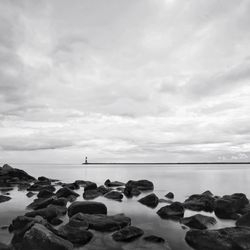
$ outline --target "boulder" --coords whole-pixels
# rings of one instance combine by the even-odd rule
[[[226,228],[214,230],[203,230],[193,229],[187,232],[185,238],[188,244],[193,248],[197,250],[237,250],[250,250],[250,228],[232,227],[228,227],[230,228]]]
[[[96,189],[96,190],[103,195],[113,190],[111,188],[107,188],[103,185],[102,185],[100,186]]]
[[[63,197],[68,199],[73,196],[73,197],[77,197],[80,195],[69,188],[67,187],[62,187],[64,188],[60,188],[56,193],[56,196],[59,198]]]
[[[236,222],[236,226],[243,227],[250,227],[250,212],[249,212],[245,214],[239,218]]]
[[[117,191],[111,191],[107,193],[103,196],[106,198],[118,201],[121,201],[123,198],[123,194]]]
[[[75,214],[81,212],[81,213],[94,214],[107,214],[107,208],[104,204],[100,202],[88,201],[76,201],[71,204],[68,209],[68,213],[69,217],[71,217]]]
[[[147,236],[143,237],[143,241],[144,240],[148,242],[159,243],[163,243],[166,241],[164,239],[158,236],[152,235]]]
[[[66,206],[68,201],[66,198],[60,197],[62,198],[56,198],[52,200],[51,204],[59,206]]]
[[[132,198],[134,196],[139,196],[141,193],[141,191],[135,187],[130,186],[126,186],[123,192],[126,197],[128,198]]]
[[[42,182],[46,182],[50,183],[51,182],[49,178],[43,176],[39,176],[41,177],[38,177],[38,181]]]
[[[154,189],[154,186],[152,182],[147,180],[139,180],[137,181],[131,180],[127,182],[125,186],[128,187],[135,188],[141,191],[150,191]]]
[[[0,242],[0,250],[11,250],[11,246],[10,248],[9,246],[5,244]]]
[[[204,193],[202,194],[196,194],[192,195],[187,199],[184,201],[183,206],[188,209],[195,211],[202,211],[211,212],[214,210],[215,202],[215,198],[210,195],[204,194]]]
[[[89,229],[92,229],[97,231],[106,232],[112,232],[118,230],[131,224],[131,219],[123,214],[119,214],[111,216],[109,216],[102,214],[86,214],[78,213],[76,214],[70,218],[70,223],[75,221],[79,221],[84,222],[89,225]]]
[[[52,203],[55,199],[55,197],[51,197],[47,198],[40,198],[36,199],[26,207],[29,209],[31,209],[35,210],[45,208],[49,205],[52,204]]]
[[[61,218],[56,217],[54,219],[53,217],[50,221],[50,224],[54,226],[57,226],[61,224],[62,222],[63,224],[63,220],[59,219]]]
[[[6,202],[10,200],[11,198],[11,197],[3,195],[0,195],[0,203]]]
[[[125,242],[132,241],[141,236],[144,234],[143,230],[142,230],[139,228],[133,226],[130,226],[123,228],[113,234],[112,236],[115,241],[123,241]]]
[[[76,182],[72,182],[74,183],[70,183],[62,184],[63,187],[67,187],[71,189],[72,190],[76,190],[80,188],[80,185]]]
[[[90,190],[97,189],[97,184],[93,182],[86,182],[84,189],[84,191]]]
[[[151,194],[150,194],[144,197],[139,200],[138,201],[143,204],[149,207],[154,208],[158,205],[159,200],[157,196],[153,193]]]
[[[22,246],[21,250],[33,249],[36,250],[47,250],[51,249],[56,250],[73,250],[73,245],[71,242],[64,239],[58,236],[49,230],[44,226],[40,224],[35,224],[30,230],[26,232],[23,239]]]
[[[36,194],[30,191],[25,195],[29,198],[30,198]]]
[[[200,230],[207,229],[208,224],[209,225],[212,225],[216,223],[216,219],[214,217],[202,215],[203,214],[196,214],[196,215],[189,217],[187,217],[183,218],[179,221],[183,224],[189,227],[189,228],[196,229],[202,229]]]
[[[38,191],[38,192],[42,190],[46,190],[52,192],[54,192],[56,190],[54,186],[50,184],[37,182],[38,183],[35,183],[28,188],[27,187],[27,191]]]
[[[96,189],[92,189],[94,190],[88,190],[83,193],[83,198],[86,200],[91,200],[96,198],[102,195],[102,193],[101,193]]]
[[[115,187],[124,186],[125,184],[125,183],[117,181],[112,181],[112,182],[108,179],[107,179],[104,184],[106,185],[104,186],[111,187]]]
[[[241,212],[241,211],[249,202],[245,194],[241,193],[237,193],[230,195],[226,195],[216,200],[215,205],[215,213],[217,217],[224,219],[237,219],[238,217],[238,215],[237,214]]]
[[[174,194],[171,192],[169,192],[164,196],[169,199],[173,199],[174,198]]]
[[[183,217],[184,215],[184,209],[183,205],[179,202],[174,202],[170,205],[168,205],[161,208],[157,211],[157,213],[161,218],[166,219],[179,219]]]
[[[56,194],[54,194],[54,193],[48,190],[44,189],[45,190],[41,190],[37,195],[38,198],[48,198]]]

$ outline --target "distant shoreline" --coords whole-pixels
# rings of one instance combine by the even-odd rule
[[[134,162],[136,163],[131,162],[125,163],[127,162],[121,163],[123,162],[111,163],[104,163],[90,162],[88,163],[82,163],[82,165],[218,165],[216,164],[223,165],[232,164],[236,165],[240,165],[245,164],[245,165],[250,164],[250,162],[172,162],[174,163],[166,162],[160,162],[142,163]]]

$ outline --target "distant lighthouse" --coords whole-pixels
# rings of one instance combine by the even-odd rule
[[[85,158],[85,164],[88,164],[87,155]]]

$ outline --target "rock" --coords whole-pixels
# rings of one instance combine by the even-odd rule
[[[240,211],[240,214],[244,214],[243,215],[249,212],[250,212],[250,204],[245,205]]]
[[[53,225],[56,226],[60,225],[60,224],[64,221],[57,217],[53,218],[52,218],[50,222],[52,226]]]
[[[105,184],[105,186],[111,187],[115,187],[124,186],[125,184],[125,183],[117,181],[113,181],[112,183],[109,179],[107,179],[104,184]]]
[[[173,199],[174,198],[174,194],[171,192],[168,193],[164,196],[169,199]]]
[[[0,195],[0,203],[6,202],[10,200],[11,198],[11,197],[3,195]]]
[[[51,182],[49,178],[43,176],[39,176],[41,177],[38,177],[38,181],[43,182],[49,182],[50,183]]]
[[[26,207],[29,209],[31,209],[35,210],[45,208],[49,205],[53,203],[52,202],[56,199],[54,197],[51,197],[47,198],[40,198],[36,199]]]
[[[115,241],[124,241],[126,242],[131,241],[143,235],[144,233],[142,229],[133,226],[129,226],[124,228],[114,233],[112,236]]]
[[[30,198],[36,194],[30,191],[25,195],[29,198]]]
[[[53,199],[51,204],[59,206],[66,206],[68,201],[66,198],[62,197],[61,198]]]
[[[118,230],[131,224],[131,219],[123,214],[119,214],[111,216],[109,216],[102,214],[97,214],[95,215],[78,213],[71,217],[70,222],[73,220],[81,221],[89,225],[89,229],[92,229],[97,231],[106,232],[112,232]]]
[[[230,228],[226,228],[215,230],[200,230],[194,229],[187,232],[185,238],[188,244],[193,248],[197,250],[237,250],[250,250],[250,228],[232,227]]]
[[[203,191],[202,195],[210,196],[214,196],[212,192],[208,190],[204,192]]]
[[[61,185],[64,187],[67,187],[72,190],[76,190],[80,188],[80,185],[76,182],[72,183],[69,183]]]
[[[163,243],[166,241],[162,238],[154,235],[149,235],[151,236],[147,236],[143,237],[144,240],[148,242],[159,243]]]
[[[68,213],[69,217],[71,217],[75,214],[81,212],[81,213],[94,214],[107,214],[107,208],[104,204],[100,202],[88,201],[76,201],[71,204],[68,209]]]
[[[75,183],[80,186],[84,187],[86,185],[86,181],[82,180],[76,180]]]
[[[8,192],[13,190],[13,187],[0,187],[0,192],[4,194],[6,194]]]
[[[147,180],[139,180],[137,181],[131,180],[126,183],[126,187],[130,187],[135,188],[141,191],[150,191],[154,189],[154,186],[152,182]]]
[[[250,212],[249,212],[245,214],[239,218],[236,222],[236,226],[243,227],[250,227]]]
[[[50,184],[39,183],[35,183],[32,185],[28,188],[27,187],[27,191],[37,191],[46,190],[52,192],[54,192],[56,190],[54,186]]]
[[[64,197],[64,198],[68,198],[74,196],[72,197],[77,197],[80,195],[69,188],[68,187],[64,187],[60,189],[56,192],[56,196],[59,198]]]
[[[215,198],[203,193],[204,194],[196,194],[192,195],[187,199],[184,201],[183,206],[188,209],[195,211],[202,211],[211,212],[214,210],[215,202]]]
[[[217,217],[224,219],[237,219],[238,217],[238,215],[237,215],[249,202],[244,193],[236,193],[231,195],[226,195],[221,198],[217,199],[215,203],[215,213]]]
[[[168,199],[159,199],[159,203],[165,203],[172,204],[173,202],[173,200],[168,200],[170,199],[166,200]]]
[[[74,226],[74,224],[67,223],[66,225],[61,226],[58,230],[57,235],[65,239],[66,239],[74,244],[81,244],[81,245],[85,244],[89,242],[93,236],[93,235],[91,232],[87,231],[87,227],[81,226]]]
[[[183,217],[184,215],[184,208],[180,202],[174,202],[170,205],[168,205],[163,207],[157,211],[157,213],[161,218],[166,219],[179,219]]]
[[[123,194],[117,191],[111,191],[107,193],[103,196],[106,198],[118,201],[121,201],[123,198]]]
[[[37,197],[40,198],[48,198],[56,194],[54,194],[54,193],[50,191],[45,189],[46,190],[42,190],[38,193]]]
[[[143,204],[149,207],[154,208],[158,205],[159,200],[157,196],[153,193],[151,194],[150,194],[144,197],[139,200],[138,201]]]
[[[102,193],[101,193],[96,189],[92,189],[94,190],[88,190],[83,193],[83,198],[86,200],[91,200],[96,198],[102,195]]]
[[[100,186],[96,189],[96,190],[103,195],[113,190],[111,188],[107,188],[103,185],[102,185]]]
[[[31,187],[31,184],[29,182],[23,181],[19,183],[18,184],[18,191],[22,191],[26,190]]]
[[[0,242],[0,250],[11,250],[11,248],[9,246],[5,244]]]
[[[97,184],[93,182],[87,182],[84,188],[84,191],[90,190],[97,189]]]
[[[124,194],[127,198],[132,198],[134,196],[139,196],[141,194],[141,190],[140,192],[137,188],[131,186],[127,186],[127,188],[126,186],[123,192]]]
[[[67,213],[67,208],[62,206],[50,205],[48,207],[40,209],[30,212],[26,213],[25,216],[30,217],[34,217],[38,215],[43,217],[45,219],[49,221],[51,221],[53,218],[64,215]]]
[[[22,248],[21,250],[33,249],[36,250],[47,250],[51,249],[56,250],[73,250],[73,244],[70,242],[56,235],[44,226],[40,224],[35,224],[30,230],[26,232],[23,239]]]
[[[201,214],[197,214],[195,215],[190,217],[186,217],[180,220],[181,223],[189,227],[189,228],[196,229],[207,229],[208,224],[209,225],[212,225],[216,223],[216,219],[214,217],[206,216]]]

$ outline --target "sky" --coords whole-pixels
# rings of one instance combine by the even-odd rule
[[[40,1],[28,0],[0,0],[0,162],[17,163],[80,163],[87,154],[89,162],[133,162],[232,161],[249,161],[250,149],[250,0],[244,0],[79,0],[44,0]]]

